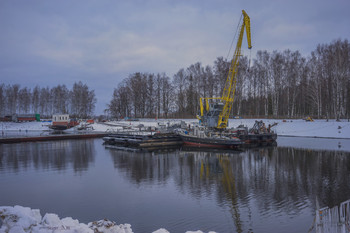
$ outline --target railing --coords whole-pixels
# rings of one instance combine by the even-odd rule
[[[349,233],[350,231],[350,200],[346,200],[348,201],[342,202],[339,206],[336,206],[332,208],[327,207],[316,210],[316,223],[315,230],[316,228],[316,233]]]

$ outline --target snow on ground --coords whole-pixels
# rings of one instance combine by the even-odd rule
[[[276,123],[278,125],[272,128],[279,136],[286,136],[309,137],[334,138],[345,138],[350,139],[350,122],[346,120],[341,120],[339,123],[335,120],[316,120],[313,122],[308,122],[304,120],[300,119],[287,120],[286,119],[284,123],[283,120],[267,119],[231,119],[229,122],[231,127],[235,127],[240,124],[246,125],[251,128],[256,120],[263,120],[266,126]]]
[[[256,120],[263,120],[266,125],[277,123],[277,125],[272,129],[280,136],[314,137],[327,138],[337,138],[350,139],[350,122],[346,120],[342,120],[338,122],[334,120],[316,120],[313,122],[307,122],[301,119],[282,121],[284,120],[264,119],[230,119],[229,123],[229,127],[236,127],[241,124],[249,127],[253,126]],[[161,119],[157,120],[153,119],[142,119],[139,121],[114,121],[102,123],[96,123],[89,125],[92,131],[99,132],[115,132],[127,127],[137,129],[138,126],[151,127],[159,127],[162,125],[170,125],[180,123],[182,119]],[[49,130],[48,125],[52,123],[44,122],[26,122],[22,123],[0,122],[0,130],[5,131],[42,131]],[[187,125],[196,123],[199,121],[195,119],[184,119]],[[70,131],[75,131],[75,128],[67,130]]]
[[[21,130],[26,131],[24,130],[33,131],[38,131],[49,130],[48,126],[52,124],[49,122],[25,122],[21,123],[9,122],[0,122],[0,130],[5,131],[17,131]]]
[[[346,138],[350,139],[350,122],[344,120],[339,122],[332,120],[327,121],[325,120],[316,120],[313,122],[307,122],[303,120],[290,120],[286,122],[279,122],[276,128],[277,134],[281,136],[289,136],[310,137],[333,138]]]
[[[105,219],[88,223],[88,224],[81,223],[77,220],[75,220],[70,217],[60,219],[57,214],[47,213],[42,217],[39,209],[31,209],[28,207],[16,206],[12,207],[8,206],[0,206],[0,232],[9,233],[45,233],[49,232],[64,233],[94,233],[98,232],[111,233],[133,233],[132,229],[130,224],[122,224],[118,225],[114,222]],[[162,228],[152,232],[155,233],[170,233],[166,229]],[[204,233],[201,231],[188,231],[185,233]],[[212,233],[216,232],[208,232]]]

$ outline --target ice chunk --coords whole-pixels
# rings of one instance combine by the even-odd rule
[[[95,232],[114,233],[132,233],[131,225],[129,224],[123,224],[117,225],[115,222],[106,219],[102,220],[91,222],[87,226]]]
[[[170,233],[170,232],[163,228],[161,228],[157,230],[151,233]]]
[[[62,224],[62,223],[59,217],[58,216],[58,215],[50,213],[47,213],[43,218],[41,223],[45,225],[54,226],[54,227],[61,226]]]
[[[27,207],[17,206],[12,207],[8,207],[4,206],[6,207],[0,207],[0,218],[2,218],[2,225],[0,229],[0,232],[4,231],[8,231],[11,229],[16,229],[18,230],[20,228],[24,230],[27,230],[36,225],[41,221],[41,215],[39,210],[35,209],[31,209]]]
[[[8,232],[9,233],[26,233],[23,229],[23,228],[19,226],[15,226],[11,228]]]

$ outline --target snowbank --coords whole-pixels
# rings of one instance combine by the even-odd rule
[[[285,122],[279,120],[276,130],[277,134],[281,136],[291,136],[310,137],[333,138],[350,138],[350,122],[344,120],[339,122],[332,120],[327,121],[325,120],[316,120],[313,122],[309,122],[302,120],[289,120]]]
[[[98,232],[121,233],[132,233],[131,225],[125,224],[118,225],[114,222],[106,220],[102,220],[95,222],[91,222],[87,225],[82,223],[69,217],[61,219],[55,214],[46,214],[42,217],[39,209],[31,209],[27,207],[18,206],[10,207],[2,206],[4,207],[0,207],[0,217],[2,220],[2,226],[1,224],[0,232],[10,232],[8,233],[16,232],[20,233],[25,232],[37,233],[52,232],[63,232],[67,233],[74,232],[83,232],[90,233]]]
[[[48,232],[65,233],[94,233],[98,232],[109,233],[133,233],[130,224],[122,224],[118,225],[114,222],[107,220],[107,219],[91,222],[87,224],[81,223],[77,220],[75,220],[70,217],[60,219],[56,214],[47,213],[42,217],[39,209],[31,209],[28,207],[16,206],[12,207],[6,206],[0,206],[0,232],[9,233],[44,233]],[[169,233],[166,229],[162,228],[152,232],[155,233]],[[185,233],[204,233],[201,231],[188,231]],[[208,232],[212,233],[216,232]]]
[[[287,121],[270,119],[230,119],[229,123],[229,127],[236,127],[242,124],[249,127],[253,126],[256,120],[263,120],[266,125],[277,123],[277,125],[272,129],[280,136],[314,137],[327,138],[335,138],[350,139],[350,122],[343,120],[339,122],[332,120],[327,121],[325,120],[316,120],[313,122],[307,122],[304,120],[299,119],[295,120],[285,120]],[[118,121],[102,123],[96,123],[89,125],[90,131],[101,132],[116,132],[121,130],[124,128],[130,128],[137,130],[139,126],[150,127],[160,127],[160,125],[164,125],[180,123],[182,119],[168,119],[170,120],[162,119],[142,119],[139,121]],[[22,123],[2,122],[0,124],[0,130],[5,131],[41,131],[48,130],[48,122],[26,122]],[[195,119],[185,119],[186,125],[199,122]],[[67,131],[74,131],[77,129],[74,128]]]
[[[51,125],[51,123],[47,122],[25,122],[21,123],[9,122],[0,122],[0,130],[5,131],[9,131],[9,130],[13,131],[17,131],[21,130],[26,131],[24,130],[34,131],[38,131],[49,130],[48,125]]]

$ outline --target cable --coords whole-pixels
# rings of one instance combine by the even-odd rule
[[[244,15],[241,15],[239,21],[238,25],[237,26],[235,34],[231,43],[231,45],[228,53],[226,57],[226,61],[227,60],[230,54],[231,50],[233,46],[233,42],[234,42],[237,35],[238,30],[240,25],[241,20],[243,16]]]

